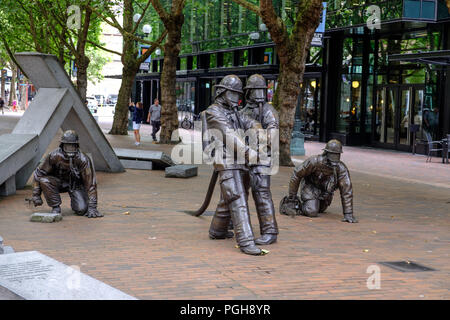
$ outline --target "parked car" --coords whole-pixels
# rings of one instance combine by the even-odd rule
[[[95,97],[86,97],[87,103],[88,101],[87,105],[92,114],[97,113],[98,105],[98,103]]]
[[[94,96],[97,101],[99,107],[100,106],[104,106],[104,105],[106,101],[104,100],[106,100],[104,95],[96,95]]]
[[[107,104],[111,104],[115,105],[116,104],[118,99],[118,95],[116,94],[110,94],[107,96],[106,103]]]

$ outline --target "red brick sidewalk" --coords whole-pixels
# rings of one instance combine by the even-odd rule
[[[351,171],[355,194],[354,207],[360,224],[349,224],[340,222],[342,214],[338,192],[327,213],[317,218],[277,216],[280,229],[279,242],[265,248],[270,250],[269,255],[258,257],[244,255],[236,248],[234,239],[213,241],[208,239],[208,230],[211,216],[195,218],[179,211],[197,208],[202,201],[211,175],[211,167],[200,165],[198,177],[185,180],[164,178],[164,171],[129,171],[118,174],[98,173],[99,195],[99,209],[105,214],[104,218],[94,220],[73,215],[69,207],[68,196],[64,195],[63,213],[64,221],[52,224],[41,224],[28,222],[32,210],[26,207],[23,199],[29,196],[31,190],[20,190],[17,195],[0,199],[0,232],[6,243],[18,251],[37,250],[68,265],[79,265],[82,271],[127,293],[142,299],[428,299],[450,299],[449,257],[450,203],[449,191],[440,184],[450,181],[447,167],[437,162],[425,165],[425,159],[386,151],[344,147],[344,158]],[[438,270],[433,272],[404,273],[382,266],[379,261],[411,260]],[[293,168],[282,168],[272,180],[272,192],[276,207],[287,191],[287,183]],[[370,274],[366,273],[367,268],[375,264],[381,268],[381,290],[368,290],[366,282]],[[112,145],[133,148],[133,136],[108,137]],[[151,144],[151,137],[144,136],[142,148],[170,151],[170,146]],[[420,178],[427,175],[430,169],[441,173],[430,178],[433,185],[420,183]],[[250,206],[255,234],[259,235],[254,206],[251,200]],[[306,143],[307,152],[318,153],[322,144]],[[417,158],[417,166],[424,164],[419,174],[419,169],[401,171],[402,166],[414,164]],[[217,204],[217,188],[210,210]],[[389,164],[389,172],[380,160]],[[381,170],[383,175],[392,176],[388,178],[379,176]],[[413,179],[414,184],[401,179]]]

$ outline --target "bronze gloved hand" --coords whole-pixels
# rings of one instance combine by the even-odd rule
[[[287,215],[294,216],[299,214],[300,204],[300,200],[296,194],[291,194],[293,195],[285,196],[282,200],[281,199],[279,213]]]
[[[353,215],[353,213],[345,213],[344,215],[344,219],[343,217],[342,222],[356,223],[358,222],[356,218]]]
[[[32,198],[33,203],[35,207],[43,205],[43,201],[40,195],[33,195]]]
[[[85,212],[85,216],[87,216],[89,218],[103,217],[103,213],[102,215],[95,207],[89,207],[86,213]]]

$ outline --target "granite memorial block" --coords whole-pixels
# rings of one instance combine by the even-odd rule
[[[198,175],[198,167],[193,165],[177,165],[165,168],[165,177],[186,178],[192,177]]]
[[[81,272],[77,266],[67,266],[37,251],[28,251],[17,253],[4,255],[0,255],[0,286],[27,300],[134,300],[135,298]]]
[[[47,223],[58,222],[62,220],[63,218],[61,214],[55,213],[33,213],[30,218],[30,221],[33,222],[38,222]]]
[[[164,169],[167,167],[175,165],[170,157],[161,151],[145,150],[141,150],[121,148],[114,148],[114,151],[119,159],[122,160],[145,161],[152,161],[152,169]]]

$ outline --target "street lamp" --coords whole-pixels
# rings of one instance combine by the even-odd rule
[[[258,40],[260,36],[259,32],[253,32],[249,34],[249,38],[252,40]]]
[[[133,16],[133,20],[136,24],[138,22],[141,16],[141,14],[137,13]]]
[[[148,35],[150,32],[151,34],[152,28],[149,24],[145,24],[143,27],[143,29],[142,29],[145,34]]]
[[[159,56],[160,54],[161,56],[161,51],[159,48],[155,50],[155,54]]]

